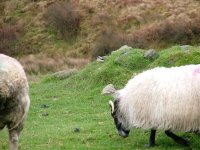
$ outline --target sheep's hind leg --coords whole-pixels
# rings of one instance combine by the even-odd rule
[[[166,130],[165,133],[166,135],[173,139],[176,143],[186,146],[190,146],[188,141],[176,135],[172,132],[168,130]]]
[[[148,147],[152,147],[155,146],[155,140],[156,130],[152,129],[151,130],[151,131],[149,139],[149,143],[144,146]]]
[[[12,129],[14,130],[9,130],[9,138],[10,146],[10,150],[18,150],[18,143],[20,131],[16,130]]]

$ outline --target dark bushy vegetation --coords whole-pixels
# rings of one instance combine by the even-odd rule
[[[200,20],[198,17],[191,20],[185,20],[181,19],[173,20],[167,20],[159,23],[155,23],[144,27],[138,30],[137,30],[130,35],[123,33],[118,30],[112,30],[114,29],[108,27],[103,29],[101,33],[94,44],[95,45],[93,51],[93,57],[95,57],[99,55],[105,55],[117,49],[123,45],[127,45],[131,46],[135,48],[140,48],[144,49],[153,48],[157,48],[161,49],[169,46],[170,45],[184,45],[188,44],[193,45],[200,42]]]
[[[99,36],[94,43],[93,48],[93,57],[105,55],[110,53],[111,51],[116,50],[121,46],[124,44],[123,37],[123,35],[117,32],[110,27],[106,27],[102,29],[100,34]]]
[[[76,37],[80,29],[81,16],[79,10],[71,2],[67,1],[65,2],[58,2],[54,3],[51,7],[49,7],[47,12],[45,16],[47,18],[47,22],[51,27],[55,29],[61,34],[64,39],[69,40],[72,38]]]
[[[199,43],[200,41],[200,21],[199,17],[194,19],[190,21],[184,20],[177,19],[179,20],[171,21],[166,21],[159,23],[151,25],[147,27],[142,28],[137,31],[133,33],[131,46],[136,47],[142,48],[146,48],[154,44],[156,44],[162,46],[161,48],[166,47],[170,44],[172,45],[175,44],[182,44],[180,45],[187,44],[192,44]],[[163,42],[163,45],[159,44]]]
[[[30,44],[24,43],[21,42],[20,39],[24,32],[24,27],[21,25],[9,25],[8,27],[4,27],[1,29],[0,30],[0,53],[2,53],[11,56],[15,56],[24,55],[28,54],[35,53],[38,51],[34,49],[33,51],[32,47],[30,42]]]
[[[16,51],[15,46],[15,42],[16,44],[19,34],[19,27],[17,26],[10,26],[8,27],[7,27],[0,29],[0,52],[4,54],[11,55],[17,54],[18,51]]]

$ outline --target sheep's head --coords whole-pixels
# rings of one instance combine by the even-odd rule
[[[109,101],[109,104],[111,108],[111,116],[113,117],[115,125],[118,131],[118,134],[123,137],[126,138],[124,137],[128,137],[130,130],[127,130],[123,127],[122,122],[119,121],[118,116],[119,116],[118,113],[119,112],[118,109],[119,100],[115,100],[113,104],[113,101]]]

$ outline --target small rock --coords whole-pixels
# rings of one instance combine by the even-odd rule
[[[157,58],[159,56],[157,52],[153,49],[150,49],[146,51],[144,55],[144,57],[152,60]]]
[[[46,116],[45,117],[49,115],[48,113],[42,113],[42,116]]]
[[[112,94],[116,92],[116,91],[115,87],[111,84],[110,84],[105,87],[104,88],[102,91],[103,96],[104,95],[108,94]]]
[[[41,108],[49,108],[49,106],[45,104],[43,104],[42,103]]]
[[[104,57],[98,56],[97,59],[98,62],[104,62]]]
[[[187,45],[183,45],[179,47],[181,48],[181,50],[185,51],[191,48],[193,46]]]
[[[126,45],[125,45],[121,47],[117,50],[112,52],[111,54],[119,51],[123,53],[122,54],[126,53],[133,48]]]
[[[54,77],[60,79],[65,79],[77,73],[79,71],[76,69],[68,69],[70,70],[65,70],[57,72],[53,74],[52,73],[52,77]]]
[[[75,128],[74,131],[76,133],[80,132],[80,128]]]

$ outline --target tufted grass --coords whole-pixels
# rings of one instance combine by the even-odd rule
[[[30,88],[31,106],[28,118],[20,140],[20,150],[42,150],[46,149],[51,150],[83,150],[92,149],[125,150],[134,149],[138,150],[145,149],[149,149],[143,146],[147,143],[149,135],[149,130],[133,129],[128,138],[124,139],[118,136],[110,114],[108,102],[111,98],[110,96],[102,96],[101,91],[106,84],[113,83],[118,88],[123,87],[133,74],[156,66],[168,66],[181,65],[193,63],[200,63],[200,48],[195,47],[191,47],[186,50],[182,50],[180,46],[176,46],[169,49],[164,50],[158,54],[161,56],[154,60],[149,60],[143,57],[144,50],[134,49],[114,52],[103,62],[95,62],[90,64],[78,73],[69,77],[68,75],[65,79],[48,76],[44,78],[39,82],[35,83],[30,83]],[[156,138],[156,146],[150,149],[155,150],[165,149],[174,150],[181,150],[185,148],[175,143],[162,132],[164,131],[158,131]],[[200,149],[200,137],[191,133],[176,133],[189,140],[193,149]],[[8,146],[7,140],[8,138],[6,128],[0,134],[0,149],[7,150]],[[49,108],[42,108],[45,104]],[[77,127],[80,131],[75,132]]]

